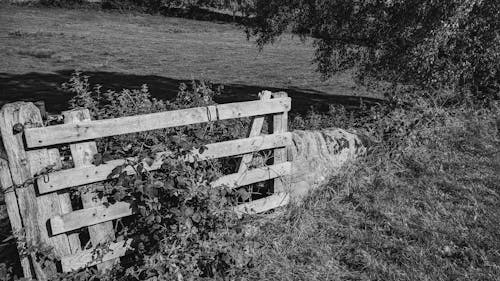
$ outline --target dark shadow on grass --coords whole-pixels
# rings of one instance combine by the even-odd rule
[[[67,109],[68,101],[72,96],[61,88],[61,84],[69,80],[73,70],[63,70],[53,73],[36,73],[18,74],[0,73],[0,105],[10,102],[19,101],[45,101],[47,110],[52,113],[58,113]],[[304,113],[313,108],[318,111],[327,111],[330,104],[341,104],[349,108],[358,107],[362,99],[367,104],[383,102],[381,100],[372,98],[365,98],[330,94],[309,89],[293,88],[277,88],[260,85],[225,84],[223,94],[215,100],[220,103],[244,101],[257,99],[257,95],[261,90],[284,91],[292,98],[292,113]],[[111,72],[85,72],[91,85],[99,84],[103,86],[102,90],[112,89],[118,91],[125,88],[130,89],[139,89],[143,84],[147,84],[154,97],[166,100],[175,98],[180,84],[190,82],[190,80],[182,80],[153,75],[139,75]]]

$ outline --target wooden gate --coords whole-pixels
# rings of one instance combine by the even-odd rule
[[[286,147],[291,143],[291,136],[287,129],[287,114],[292,103],[285,93],[273,93],[266,91],[260,94],[260,100],[225,104],[111,119],[91,121],[88,109],[63,112],[64,124],[44,127],[40,111],[31,103],[20,102],[5,105],[0,112],[1,147],[0,168],[0,183],[4,192],[7,208],[13,231],[18,237],[21,261],[25,277],[48,280],[53,273],[59,271],[66,272],[96,265],[101,270],[109,269],[130,248],[131,240],[116,242],[112,221],[133,214],[130,205],[124,201],[109,205],[96,195],[95,189],[106,180],[116,166],[123,165],[128,159],[113,160],[97,166],[92,164],[93,156],[98,153],[95,139],[111,136],[221,120],[248,117],[254,117],[248,138],[209,144],[203,153],[193,152],[200,160],[234,156],[243,157],[237,173],[224,176],[210,184],[217,186],[239,187],[267,180],[274,180],[274,195],[237,206],[234,210],[239,214],[250,214],[263,212],[287,204],[289,200],[286,177],[291,173],[291,163],[287,159]],[[259,168],[249,169],[247,164],[251,161],[254,152],[273,149],[273,164]],[[51,247],[60,264],[45,263],[31,250],[36,244]],[[68,189],[76,186],[87,190],[81,194],[82,209],[73,209]],[[59,145],[69,145],[74,167],[62,169]],[[90,237],[91,249],[83,247],[75,230],[87,228]],[[271,134],[261,135],[265,115],[272,115]],[[149,170],[160,169],[163,152],[157,154],[153,165],[143,165]],[[98,247],[105,243],[107,250],[100,253]],[[128,168],[127,173],[134,174],[134,168]],[[53,168],[48,172],[48,166]]]

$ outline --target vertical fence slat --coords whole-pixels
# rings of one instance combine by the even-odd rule
[[[72,204],[68,189],[63,193],[58,194],[62,214],[64,214],[72,212]],[[81,249],[81,245],[78,233],[71,233],[67,234],[68,239],[71,253],[78,253]],[[62,163],[59,151],[57,148],[52,149],[48,149],[49,159],[50,157],[51,162],[55,164],[54,170],[55,169],[57,170],[62,168]]]
[[[273,134],[282,133],[288,131],[288,112],[284,111],[286,112],[275,114],[273,115],[273,119],[272,130]],[[282,163],[287,161],[287,148],[279,148],[274,150],[274,155],[273,164]],[[274,181],[274,194],[285,192],[285,186],[284,182],[287,182],[282,178],[276,178]],[[277,93],[273,93],[272,96],[274,98],[279,98],[288,97],[287,93],[283,92],[279,92]]]
[[[261,133],[265,118],[264,116],[257,116],[253,119],[252,123],[248,137],[252,137],[259,136]],[[250,164],[253,158],[253,153],[249,153],[251,154],[245,154],[242,158],[239,166],[238,173],[242,173],[248,169],[248,164]],[[269,91],[263,91],[260,95],[260,100],[266,101],[265,100],[270,100],[272,93]]]
[[[55,215],[61,214],[60,202],[57,194],[51,194],[37,197],[33,183],[26,182],[32,179],[33,174],[44,168],[50,164],[50,158],[46,149],[34,151],[26,152],[24,148],[24,144],[22,136],[22,128],[19,124],[23,126],[43,126],[41,115],[37,108],[31,103],[20,102],[6,105],[2,108],[0,119],[0,128],[5,149],[8,157],[12,180],[15,185],[21,185],[24,186],[16,189],[18,204],[25,232],[27,243],[37,246],[46,246],[53,247],[55,254],[59,256],[63,256],[71,253],[66,235],[60,235],[49,237],[46,223],[49,218]],[[55,267],[54,263],[50,266],[46,267],[49,264],[44,263],[44,267],[39,263],[35,257],[35,253],[31,253],[31,260],[37,280],[48,280]]]
[[[71,249],[69,246],[69,242],[66,234],[52,236],[49,232],[47,223],[50,218],[54,216],[62,213],[59,195],[57,193],[38,196],[32,184],[25,189],[24,200],[18,199],[20,207],[26,215],[27,219],[23,218],[25,225],[26,231],[32,230],[32,236],[38,235],[38,241],[39,245],[52,247],[53,253],[59,258],[71,253]],[[53,165],[55,161],[50,156],[47,149],[41,149],[26,152],[28,163],[33,177],[48,166]],[[34,262],[36,267],[40,266],[37,271],[43,271],[47,276],[48,280],[51,280],[51,275],[56,273],[56,268],[55,264],[40,263],[40,265]],[[22,201],[30,203],[23,207]]]
[[[92,165],[94,155],[98,153],[96,143],[94,142],[83,142],[81,143],[71,144],[70,148],[75,167],[82,167]],[[115,236],[112,221],[103,223],[88,227],[91,242],[94,247],[101,243],[114,240]],[[85,208],[102,205],[105,199],[100,199],[95,191],[95,187],[100,184],[94,184],[86,187],[86,190],[81,195],[83,206]],[[88,109],[82,109],[80,110],[75,110],[63,112],[65,123],[76,123],[84,121],[90,121],[91,119]],[[98,270],[106,270],[111,268],[117,261],[116,259],[97,264]]]

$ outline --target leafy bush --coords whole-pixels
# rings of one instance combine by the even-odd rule
[[[500,16],[497,12],[500,8],[500,2],[495,0],[445,1],[354,1],[334,0],[309,1],[257,0],[255,6],[256,15],[247,31],[249,36],[255,35],[260,46],[274,42],[278,36],[289,30],[304,37],[313,36],[316,49],[315,61],[318,71],[326,76],[355,67],[358,71],[358,77],[364,81],[379,80],[415,85],[429,89],[450,89],[456,94],[471,92],[475,95],[498,98],[500,90],[500,37],[497,32],[500,28]]]

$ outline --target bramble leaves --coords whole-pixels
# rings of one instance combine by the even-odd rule
[[[121,219],[116,225],[116,236],[123,240],[133,238],[136,251],[126,258],[134,260],[135,266],[117,267],[110,277],[98,276],[104,280],[111,278],[118,280],[142,280],[146,278],[159,277],[169,279],[182,276],[188,280],[196,279],[202,277],[228,276],[229,272],[225,270],[234,266],[235,259],[228,258],[228,250],[234,247],[234,239],[241,237],[231,227],[237,220],[232,208],[238,198],[246,200],[251,197],[249,193],[236,194],[224,187],[214,188],[209,183],[221,176],[221,167],[225,160],[200,161],[194,157],[193,161],[185,161],[185,157],[191,157],[195,148],[201,154],[207,149],[206,144],[243,136],[248,120],[244,119],[193,125],[105,138],[97,142],[99,153],[94,156],[93,165],[101,165],[113,159],[129,158],[125,164],[114,167],[99,195],[107,198],[109,205],[122,201],[129,202],[137,215]],[[214,104],[213,97],[220,92],[211,88],[209,83],[199,83],[193,82],[191,86],[181,85],[177,98],[171,102],[164,102],[153,99],[145,86],[140,90],[124,90],[120,92],[109,91],[105,93],[100,93],[100,87],[91,88],[86,77],[75,74],[67,86],[76,95],[71,102],[74,107],[89,105],[90,114],[96,119],[109,118]],[[161,161],[160,169],[153,171],[147,171],[157,161]],[[244,267],[249,265],[240,262],[245,259],[238,258],[238,266]],[[160,158],[155,155],[159,152],[169,152]],[[221,239],[222,231],[227,235],[227,239]],[[131,175],[126,174],[129,169],[136,171]]]

